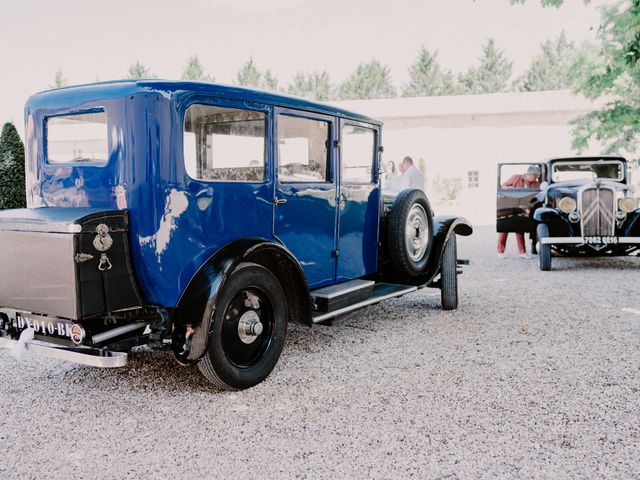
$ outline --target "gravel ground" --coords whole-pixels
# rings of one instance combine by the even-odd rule
[[[428,289],[363,310],[337,321],[332,327],[291,327],[283,356],[269,379],[248,392],[221,392],[208,387],[197,369],[176,366],[168,352],[136,351],[126,369],[104,370],[36,358],[17,361],[5,351],[0,352],[0,400],[4,413],[0,420],[0,478],[292,478],[320,478],[479,477],[640,477],[640,258],[602,259],[555,259],[553,272],[539,272],[536,260],[522,260],[513,255],[514,241],[510,238],[511,257],[500,259],[494,254],[495,232],[487,226],[459,242],[460,255],[473,261],[460,279],[461,307],[452,313],[439,310],[439,291]]]

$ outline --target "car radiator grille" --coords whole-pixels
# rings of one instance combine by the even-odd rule
[[[614,217],[615,195],[612,189],[605,188],[589,188],[582,191],[582,232],[583,236],[603,235],[614,235]]]

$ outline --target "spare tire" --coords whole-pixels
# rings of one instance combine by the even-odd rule
[[[387,236],[389,256],[392,264],[399,273],[413,276],[420,275],[426,267],[433,240],[433,219],[430,205],[424,192],[417,189],[409,189],[401,192],[396,198],[389,214]]]

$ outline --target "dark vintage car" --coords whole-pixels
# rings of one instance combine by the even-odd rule
[[[633,188],[629,183],[628,165],[624,157],[600,156],[596,157],[555,158],[546,162],[546,182],[542,183],[539,198],[543,204],[532,215],[537,224],[537,234],[539,241],[539,265],[541,270],[550,270],[552,265],[552,252],[563,255],[614,256],[628,255],[640,250],[640,212]]]
[[[541,192],[540,187],[541,179],[546,177],[546,163],[526,163],[506,162],[498,164],[496,213],[496,224],[497,232],[516,233],[528,234],[531,239],[532,253],[536,253],[536,231],[537,223],[533,216],[535,209],[541,205],[539,197]],[[532,166],[539,172],[534,184],[524,184],[510,185],[510,181],[515,177],[522,177]]]
[[[464,218],[434,215],[424,191],[406,190],[386,202],[381,193],[381,122],[316,102],[243,88],[196,82],[122,81],[65,88],[33,95],[26,104],[27,209],[0,211],[0,346],[101,367],[124,366],[129,349],[138,345],[171,346],[179,364],[197,364],[210,381],[223,388],[245,389],[263,380],[273,370],[283,348],[288,322],[323,323],[359,308],[426,287],[440,288],[444,310],[458,306],[456,235],[471,235],[472,227]]]

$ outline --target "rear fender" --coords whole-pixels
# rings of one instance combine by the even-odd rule
[[[287,298],[288,320],[311,325],[311,310],[309,289],[300,265],[290,252],[283,246],[264,239],[256,238],[249,238],[233,242],[216,251],[202,266],[191,279],[181,296],[173,316],[173,349],[177,360],[184,364],[194,363],[204,355],[207,347],[211,320],[216,307],[216,299],[233,271],[240,263],[249,262],[260,264],[276,275],[280,281]]]

